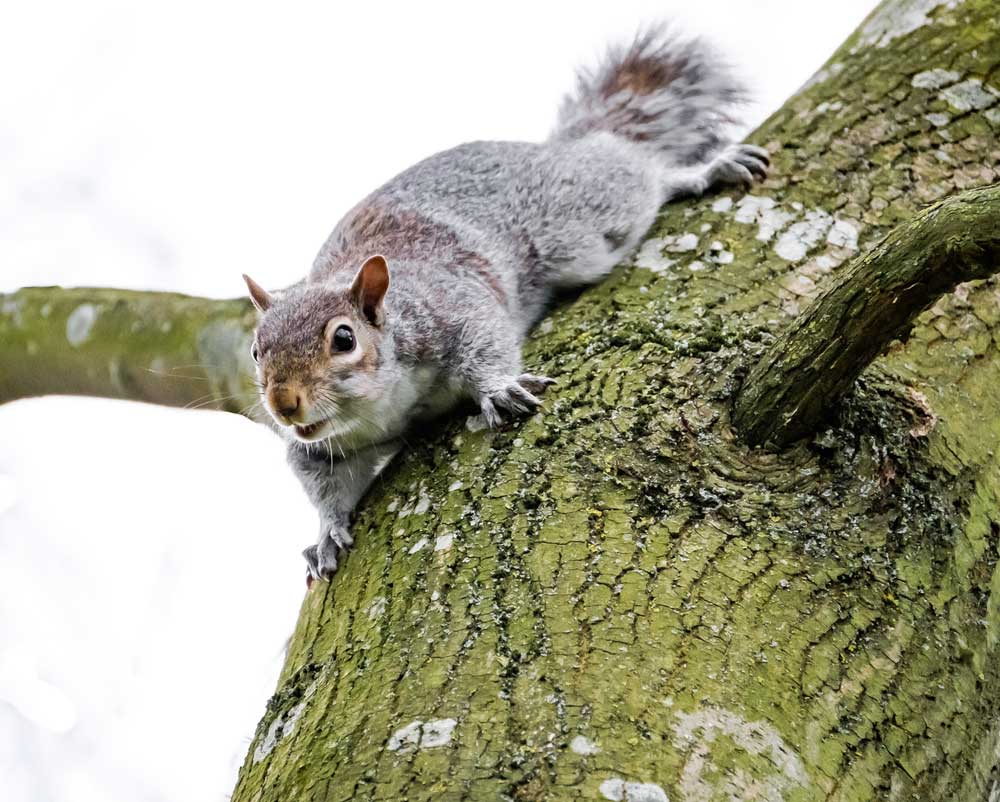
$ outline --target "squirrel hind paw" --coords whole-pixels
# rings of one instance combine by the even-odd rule
[[[755,178],[762,180],[767,177],[770,163],[770,154],[766,149],[750,144],[743,143],[730,147],[727,151],[729,158],[747,169]]]
[[[739,185],[745,188],[751,187],[755,180],[762,180],[767,177],[770,161],[769,153],[765,149],[744,143],[727,147],[712,163],[708,182],[710,186],[724,186]]]

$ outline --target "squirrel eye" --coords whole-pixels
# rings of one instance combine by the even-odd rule
[[[258,346],[255,341],[251,346],[250,353],[251,357],[255,363],[259,363],[259,351]]]
[[[335,331],[332,338],[333,350],[340,352],[348,352],[354,349],[355,343],[355,338],[351,328],[345,325],[341,325]]]

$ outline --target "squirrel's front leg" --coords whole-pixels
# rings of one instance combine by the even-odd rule
[[[319,514],[320,526],[317,542],[303,551],[310,579],[330,579],[337,568],[338,560],[354,541],[350,531],[350,516],[374,479],[401,448],[400,441],[391,441],[363,449],[345,456],[335,455],[326,443],[307,444],[296,442],[289,445],[288,460]]]
[[[520,342],[511,323],[498,312],[466,323],[466,342],[474,342],[475,348],[460,353],[461,363],[456,367],[473,399],[478,403],[485,421],[491,427],[500,426],[504,413],[511,418],[533,414],[543,403],[539,397],[556,381],[548,377],[522,372]]]

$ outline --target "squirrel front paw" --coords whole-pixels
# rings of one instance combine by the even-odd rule
[[[756,179],[763,180],[767,175],[770,162],[770,155],[766,149],[753,145],[743,143],[728,146],[710,164],[707,182],[710,187],[737,185],[749,188]]]
[[[338,568],[338,559],[354,541],[347,529],[340,526],[323,524],[321,528],[320,536],[316,544],[305,549],[302,554],[307,563],[307,581],[310,585],[313,580],[330,580]]]
[[[504,378],[490,389],[483,393],[480,399],[480,407],[486,423],[491,427],[498,427],[502,422],[501,409],[514,416],[530,415],[543,403],[535,394],[543,394],[548,387],[555,383],[555,379],[531,374],[521,374],[520,376]]]

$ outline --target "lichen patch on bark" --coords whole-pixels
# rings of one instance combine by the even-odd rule
[[[387,744],[388,751],[403,753],[420,749],[431,749],[445,746],[450,742],[456,723],[455,719],[441,719],[430,721],[424,721],[416,720],[394,732]]]
[[[860,43],[855,47],[855,51],[865,46],[884,47],[896,39],[931,23],[933,12],[939,9],[953,10],[962,0],[898,0],[898,2],[884,4],[874,11],[860,31]]]
[[[690,713],[680,713],[674,726],[675,744],[690,754],[681,773],[680,787],[685,802],[709,802],[720,797],[736,800],[750,799],[785,800],[793,790],[808,787],[811,782],[802,761],[787,745],[773,726],[761,721],[749,722],[733,712],[714,708],[707,708]],[[752,772],[740,767],[738,762],[731,764],[730,750],[718,750],[717,741],[727,739],[743,756],[764,757],[763,767],[770,765],[770,776],[767,768],[756,767]],[[713,754],[726,755],[726,763],[717,764]]]
[[[85,303],[75,308],[66,320],[66,338],[70,345],[75,347],[83,344],[88,339],[99,312],[98,308],[93,304]]]
[[[617,777],[613,777],[602,782],[599,789],[601,794],[604,798],[613,802],[669,802],[667,795],[661,787],[653,783],[629,782]]]

